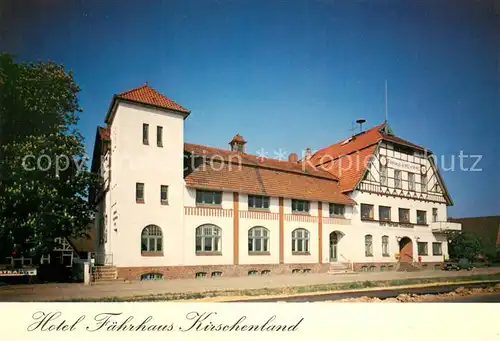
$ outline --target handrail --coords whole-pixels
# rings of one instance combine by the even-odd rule
[[[342,254],[340,254],[341,257],[346,260],[352,272],[353,270],[354,272],[353,262],[352,262],[348,259]]]

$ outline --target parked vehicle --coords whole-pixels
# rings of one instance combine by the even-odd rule
[[[464,258],[463,258],[459,260],[452,260],[444,263],[443,268],[443,270],[448,271],[455,271],[466,270],[471,271],[474,267],[470,261]]]

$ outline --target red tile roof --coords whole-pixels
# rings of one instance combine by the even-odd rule
[[[246,143],[246,142],[242,136],[238,133],[232,138],[233,139],[229,142],[231,143],[235,142],[242,143]]]
[[[205,156],[204,161],[192,172],[185,177],[186,185],[195,188],[219,190],[234,191],[251,194],[300,199],[324,201],[351,205],[355,202],[347,196],[341,193],[336,177],[325,171],[315,169],[309,166],[291,162],[264,158],[249,154],[233,152],[226,150],[210,147],[185,143],[185,151],[200,156]]]
[[[116,95],[116,98],[123,99],[156,106],[185,113],[190,113],[190,111],[176,103],[172,100],[168,98],[154,89],[147,84],[145,84],[137,88],[126,91]]]

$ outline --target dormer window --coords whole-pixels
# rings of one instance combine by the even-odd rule
[[[247,143],[244,139],[240,134],[236,134],[229,143],[231,150],[231,151],[235,152],[244,153],[245,151],[245,144]]]

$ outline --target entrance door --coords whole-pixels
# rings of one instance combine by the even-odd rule
[[[336,232],[332,232],[330,235],[330,262],[337,262],[338,258],[338,236]]]

